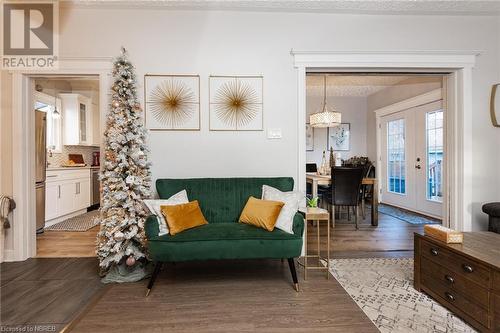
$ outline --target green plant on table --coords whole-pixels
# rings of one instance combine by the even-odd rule
[[[318,207],[318,197],[313,197],[311,198],[306,198],[307,202],[307,206],[313,208]]]

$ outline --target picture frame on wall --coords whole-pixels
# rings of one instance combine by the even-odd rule
[[[148,130],[155,131],[199,131],[201,126],[200,111],[200,75],[180,75],[146,74],[144,77],[145,120],[145,125]]]
[[[314,128],[308,123],[306,123],[306,151],[314,151]]]
[[[328,128],[328,151],[331,147],[335,151],[350,151],[350,123],[343,123],[337,126]]]
[[[253,76],[223,76],[211,75],[209,78],[209,125],[210,131],[263,131],[263,76],[259,75]]]

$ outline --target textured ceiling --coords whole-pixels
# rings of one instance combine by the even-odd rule
[[[384,75],[386,76],[358,75],[329,75],[327,78],[327,90],[328,96],[349,97],[366,97],[387,87],[398,83],[409,78],[408,76]],[[308,75],[306,80],[307,94],[310,96],[323,96],[324,79],[322,75]]]
[[[176,9],[200,9],[277,11],[347,13],[397,14],[458,15],[500,15],[500,1],[496,0],[61,0],[61,6],[79,6],[138,7],[162,7]]]
[[[496,0],[61,0],[61,6],[103,6],[114,7],[118,6],[135,7],[160,7],[176,9],[198,9],[275,11],[349,13],[399,14],[460,15],[500,15],[500,1]]]

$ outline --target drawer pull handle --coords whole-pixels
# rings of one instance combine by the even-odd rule
[[[463,264],[462,267],[464,271],[468,273],[471,273],[475,270],[469,265]]]
[[[454,295],[450,294],[452,293],[446,292],[445,291],[445,295],[450,301],[454,301],[455,299]]]
[[[448,275],[445,275],[445,279],[450,283],[453,284],[455,281],[453,277]]]
[[[433,256],[437,256],[438,255],[438,251],[436,249],[432,248],[430,251]]]

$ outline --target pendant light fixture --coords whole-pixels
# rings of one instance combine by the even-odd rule
[[[325,73],[324,78],[324,97],[322,110],[310,115],[310,125],[313,127],[320,128],[333,127],[337,126],[341,124],[341,113],[336,111],[335,109],[329,110],[329,107],[327,105],[327,76]]]
[[[57,100],[56,87],[56,83],[54,80],[54,108],[52,112],[52,117],[56,119],[60,117],[61,114],[60,113],[57,108]]]

